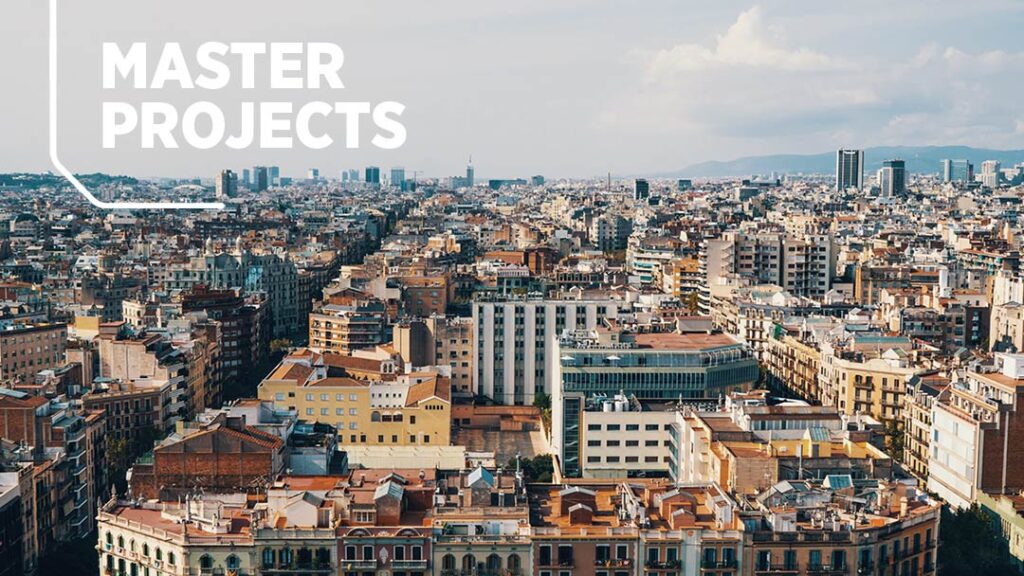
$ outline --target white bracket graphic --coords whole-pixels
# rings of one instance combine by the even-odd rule
[[[225,207],[224,203],[218,202],[106,202],[99,199],[92,193],[63,165],[58,156],[57,149],[57,27],[57,0],[50,0],[49,10],[49,154],[51,162],[60,174],[64,177],[95,207],[108,210],[221,210]]]

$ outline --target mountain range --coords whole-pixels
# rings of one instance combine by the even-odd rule
[[[831,174],[835,173],[836,151],[814,154],[785,154],[743,157],[728,161],[710,161],[694,164],[679,170],[659,174],[660,177],[685,178],[742,177],[775,173]],[[1007,167],[1024,161],[1024,150],[999,150],[958,146],[890,146],[865,148],[865,171],[867,178],[880,168],[883,161],[897,158],[905,160],[909,173],[940,173],[942,169],[941,163],[942,159],[966,159],[972,162],[976,173],[980,171],[981,163],[986,160],[997,160]]]

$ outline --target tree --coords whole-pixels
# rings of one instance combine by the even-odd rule
[[[691,292],[686,295],[685,301],[685,305],[691,315],[696,315],[699,311],[699,304],[700,300],[698,292]]]
[[[125,475],[129,465],[129,445],[127,440],[123,438],[112,438],[107,441],[107,462],[112,475],[109,481],[114,482],[119,493],[126,491],[127,487]]]
[[[942,512],[938,563],[941,574],[955,574],[959,576],[994,576],[1018,573],[1008,552],[1007,544],[989,513],[975,504],[971,508],[953,511],[944,506]]]
[[[39,560],[39,576],[62,576],[70,574],[82,575],[97,574],[99,563],[98,553],[96,549],[97,536],[95,531],[83,538],[71,540],[54,547],[41,556]]]
[[[531,458],[520,458],[519,466],[523,473],[524,479],[527,483],[550,483],[553,478],[554,469],[551,455],[547,454],[541,454]],[[508,463],[508,468],[515,469],[516,465],[515,457]]]
[[[550,396],[542,392],[535,394],[534,402],[533,405],[540,409],[542,422],[545,432],[550,438],[551,428],[551,400]]]
[[[283,338],[275,339],[270,342],[270,351],[272,354],[285,353],[293,346],[293,342],[289,339]]]
[[[903,462],[905,441],[904,432],[896,421],[890,421],[886,426],[884,431],[886,438],[887,451],[892,458],[899,462]]]

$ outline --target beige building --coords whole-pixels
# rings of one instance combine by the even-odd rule
[[[818,400],[820,392],[818,386],[818,373],[821,360],[821,353],[816,347],[801,340],[797,334],[778,326],[774,334],[766,340],[764,364],[772,378],[783,388],[808,400]]]
[[[51,324],[28,324],[16,325],[0,329],[0,382],[7,384],[18,382],[31,382],[39,371],[58,368],[64,364],[67,338],[67,326],[61,322]]]
[[[819,382],[822,404],[834,406],[841,413],[851,416],[858,414],[868,415],[882,422],[902,424],[904,401],[907,380],[923,371],[914,365],[909,352],[913,344],[906,337],[862,336],[841,347],[827,343],[823,344],[819,372]]]
[[[272,402],[276,408],[295,410],[299,418],[328,424],[337,427],[340,445],[448,445],[450,441],[451,417],[450,380],[436,373],[422,372],[400,375],[393,381],[358,380],[326,364],[320,354],[307,352],[287,357],[258,386],[258,399]]]

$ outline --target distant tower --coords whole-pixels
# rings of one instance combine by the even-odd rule
[[[375,166],[370,166],[365,168],[365,182],[375,187],[379,187],[380,183],[380,168]]]
[[[895,196],[901,196],[906,193],[907,173],[906,175],[905,161],[898,159],[883,161],[883,166],[880,172],[884,178],[880,178],[880,184],[882,196],[892,197]]]
[[[391,170],[390,185],[402,191],[406,191],[407,189],[405,169],[401,167],[392,167]]]
[[[994,160],[987,160],[982,163],[981,170],[981,177],[982,185],[991,188],[995,188],[999,186],[1001,182],[1001,162]]]
[[[472,161],[472,156],[470,155],[468,163],[466,169],[466,186],[470,187],[474,186],[475,178],[475,173]]]
[[[641,201],[647,200],[649,197],[649,182],[645,179],[636,179],[634,185],[634,200]]]
[[[842,191],[851,188],[855,188],[859,190],[863,188],[864,162],[864,154],[863,150],[851,150],[841,149],[837,151],[836,162],[836,191]]]
[[[219,199],[232,198],[237,195],[237,176],[232,170],[222,170],[215,178],[216,197]]]
[[[261,166],[255,166],[253,169],[253,191],[260,192],[267,190],[269,186],[269,171],[267,167]]]

